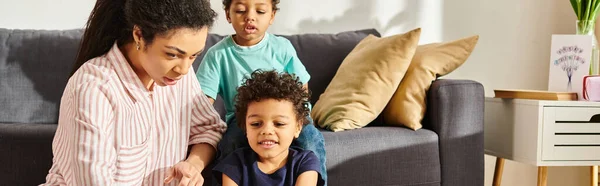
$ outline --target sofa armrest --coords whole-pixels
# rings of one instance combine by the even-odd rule
[[[52,164],[52,142],[58,124],[30,124],[24,123],[16,124],[0,123],[0,153],[0,174],[0,178],[2,185],[38,185],[45,182],[45,179]]]
[[[484,117],[484,89],[481,83],[469,80],[455,80],[439,79],[433,82],[427,95],[427,106],[426,113],[423,123],[424,128],[432,130],[438,134],[439,140],[440,159],[442,171],[442,186],[479,186],[484,185],[484,142],[483,129],[484,125],[483,121]]]

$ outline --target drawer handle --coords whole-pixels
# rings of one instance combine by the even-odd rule
[[[571,121],[561,120],[557,120],[554,122],[559,123],[600,123],[600,114],[596,114],[592,116],[589,121]]]
[[[590,120],[590,122],[595,123],[596,122],[600,122],[600,114],[595,114],[597,115],[593,115]]]

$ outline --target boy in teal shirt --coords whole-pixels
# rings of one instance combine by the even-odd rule
[[[267,28],[273,22],[279,0],[223,0],[228,23],[232,24],[236,34],[228,36],[209,49],[203,59],[196,74],[204,92],[213,102],[219,94],[224,100],[226,111],[226,121],[228,128],[218,146],[217,162],[236,149],[248,146],[245,135],[241,129],[237,126],[235,116],[235,97],[237,93],[237,88],[242,84],[243,80],[256,70],[275,70],[279,72],[284,72],[298,76],[301,81],[307,89],[310,76],[299,59],[293,46],[287,39],[266,32]],[[326,167],[326,159],[323,136],[313,123],[312,119],[308,116],[310,123],[303,128],[296,145],[304,149],[313,151],[321,162],[322,179],[327,180]]]
[[[263,40],[253,46],[247,47],[236,44],[231,35],[226,37],[208,50],[202,61],[196,74],[203,90],[206,95],[214,99],[219,93],[225,101],[225,107],[227,112],[226,121],[234,119],[234,100],[237,93],[237,89],[241,84],[243,79],[256,70],[261,69],[266,71],[273,70],[284,72],[298,76],[301,82],[306,85],[310,78],[310,76],[303,65],[298,58],[294,49],[289,40],[281,37],[266,33]]]

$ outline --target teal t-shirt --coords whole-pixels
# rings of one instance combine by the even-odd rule
[[[226,37],[208,50],[201,63],[196,74],[204,93],[208,96],[215,99],[219,94],[224,99],[225,107],[227,112],[226,119],[228,123],[235,115],[234,99],[237,94],[237,89],[242,83],[244,79],[257,69],[268,70],[275,70],[281,72],[286,72],[290,74],[294,74],[299,77],[301,82],[305,84],[309,81],[310,77],[304,66],[299,59],[293,46],[290,41],[285,38],[267,33],[260,42],[253,46],[241,46],[236,44],[231,35]]]

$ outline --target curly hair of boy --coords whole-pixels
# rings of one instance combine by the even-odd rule
[[[241,86],[237,88],[238,93],[236,97],[235,112],[238,126],[245,131],[245,126],[246,122],[245,118],[248,110],[248,105],[253,102],[258,102],[267,99],[273,99],[281,101],[288,101],[292,103],[297,119],[304,125],[308,123],[307,117],[309,114],[309,107],[305,104],[310,98],[310,93],[305,89],[297,76],[286,73],[281,73],[272,70],[270,71],[256,70],[251,74],[249,78],[246,78]]]

